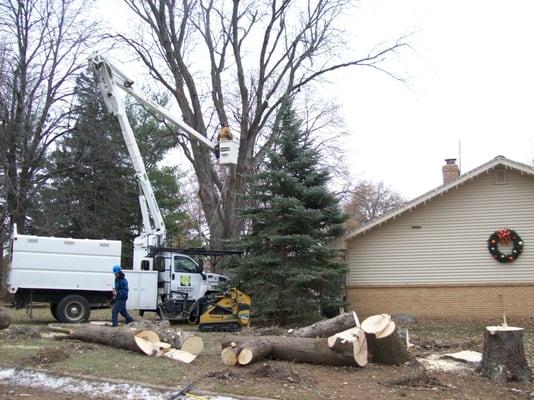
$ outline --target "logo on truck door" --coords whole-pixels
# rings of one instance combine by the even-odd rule
[[[180,280],[180,285],[183,286],[191,286],[191,276],[189,275],[181,275]]]

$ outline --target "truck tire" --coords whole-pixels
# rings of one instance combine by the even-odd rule
[[[56,321],[60,321],[59,320],[57,312],[58,304],[52,303],[50,305],[50,311],[52,315]]]
[[[90,312],[90,306],[87,300],[83,296],[79,295],[69,295],[59,301],[56,312],[58,317],[58,320],[63,323],[76,323],[87,322],[89,318]]]

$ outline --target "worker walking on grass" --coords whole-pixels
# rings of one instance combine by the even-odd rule
[[[126,302],[128,298],[128,283],[122,270],[118,264],[113,267],[113,272],[115,275],[115,285],[113,293],[113,300],[115,301],[112,312],[112,326],[114,327],[118,326],[118,315],[119,313],[125,318],[127,323],[134,322],[133,318],[129,315],[126,309]]]

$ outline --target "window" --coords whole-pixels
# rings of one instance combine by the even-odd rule
[[[495,171],[495,185],[503,185],[507,184],[507,177],[506,170],[503,168],[496,168]]]
[[[174,256],[174,272],[178,272],[197,273],[198,271],[198,267],[191,259],[183,257],[178,256]]]
[[[154,269],[160,272],[164,272],[165,270],[165,258],[163,257],[156,257],[154,261]]]

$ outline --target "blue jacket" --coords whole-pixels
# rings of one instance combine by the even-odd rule
[[[115,285],[116,299],[119,300],[127,300],[128,298],[128,282],[125,277],[121,274],[120,278],[116,279],[115,281]]]

